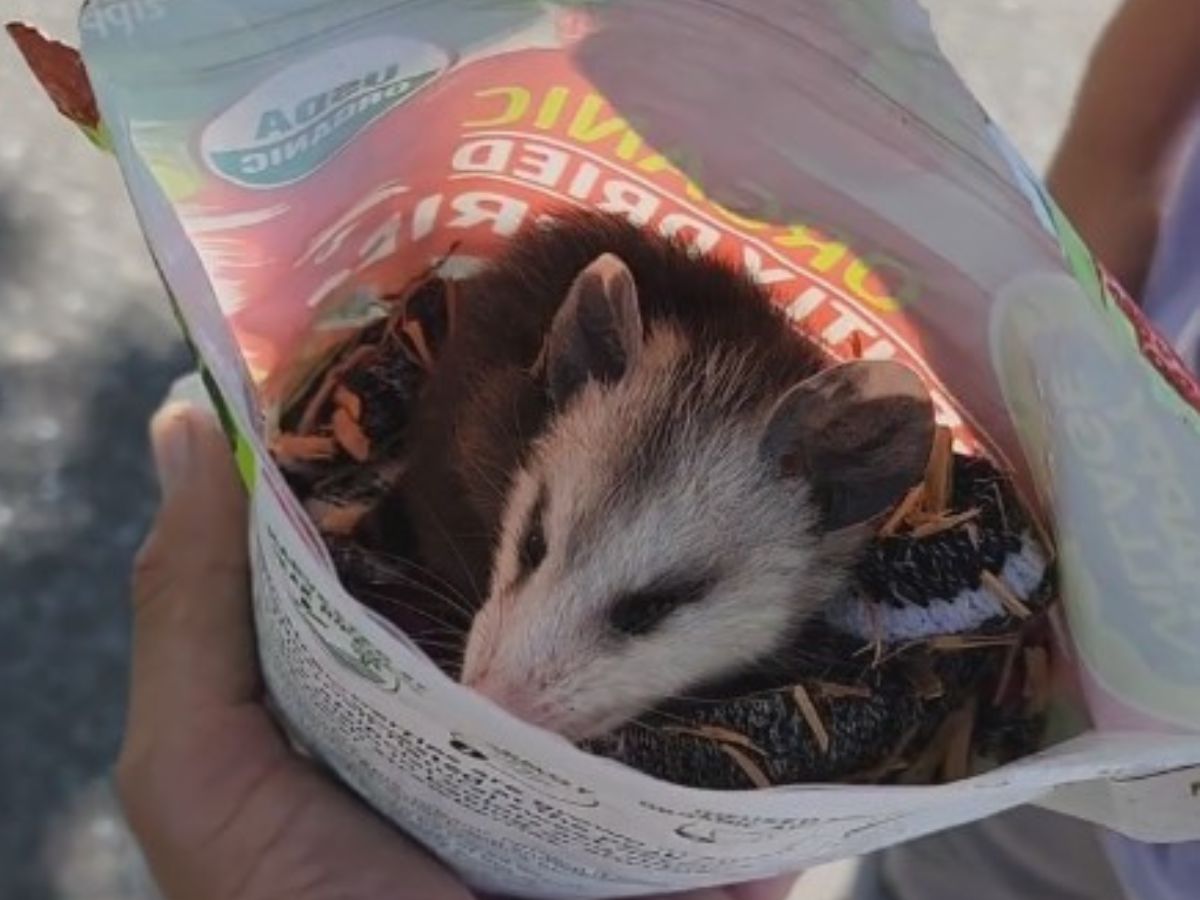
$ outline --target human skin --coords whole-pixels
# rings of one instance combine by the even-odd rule
[[[1170,187],[1173,165],[1200,102],[1200,4],[1194,0],[1127,0],[1104,32],[1091,59],[1070,122],[1047,176],[1048,188],[1094,252],[1116,278],[1136,296],[1140,294],[1154,255],[1165,196]]]
[[[117,769],[118,792],[131,827],[167,900],[472,900],[473,894],[447,869],[291,750],[263,703],[263,686],[255,655],[248,569],[246,499],[238,481],[226,441],[212,415],[192,407],[173,405],[158,413],[150,429],[163,497],[158,517],[138,557],[133,580],[134,630],[129,715]],[[783,900],[795,878],[674,895],[679,900]]]

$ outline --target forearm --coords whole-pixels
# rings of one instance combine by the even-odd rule
[[[1073,155],[1157,180],[1162,177],[1200,96],[1200,3],[1195,0],[1128,0],[1104,33],[1090,63],[1059,157]]]
[[[1092,58],[1069,126],[1046,179],[1052,194],[1084,236],[1102,263],[1136,295],[1140,292],[1155,252],[1165,191],[1175,155],[1200,98],[1200,0],[1129,0],[1108,26]]]

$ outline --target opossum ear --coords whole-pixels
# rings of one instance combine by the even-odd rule
[[[606,254],[597,258],[578,275],[551,326],[543,356],[544,372],[551,397],[556,406],[562,408],[576,391],[592,380],[607,384],[617,382],[635,363],[643,342],[642,325],[635,282],[627,266],[616,255]]]
[[[931,455],[935,432],[933,403],[922,379],[911,369],[895,362],[860,361],[833,366],[795,386],[778,402],[769,419],[761,447],[764,458],[781,477],[802,477],[808,480],[823,514],[823,527],[830,531],[860,524],[886,511],[923,478]]]

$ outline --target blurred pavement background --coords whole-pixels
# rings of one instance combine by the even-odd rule
[[[127,645],[127,568],[156,502],[144,434],[146,419],[186,360],[114,165],[57,117],[6,40],[0,40],[0,896],[9,900],[143,900],[153,896],[112,805],[107,779],[122,724]],[[1117,0],[928,0],[945,47],[985,104],[1035,165],[1042,167],[1055,144],[1088,49]],[[77,0],[0,0],[3,19],[23,19],[73,43]],[[808,900],[833,900],[848,871],[841,865],[808,875],[797,894]]]

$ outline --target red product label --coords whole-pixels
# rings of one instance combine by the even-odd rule
[[[525,225],[558,208],[581,206],[612,213],[735,263],[766,287],[797,326],[839,358],[897,359],[923,373],[933,391],[940,421],[953,429],[960,451],[979,452],[982,432],[936,378],[910,313],[927,288],[912,261],[815,221],[782,218],[772,197],[762,197],[757,211],[734,211],[706,194],[706,160],[692,152],[651,146],[561,51],[542,50],[478,61],[446,75],[357,136],[334,161],[298,183],[264,191],[219,184],[208,185],[189,205],[268,216],[260,224],[192,234],[216,284],[238,300],[227,307],[241,346],[259,377],[273,376],[289,363],[316,321],[363,287],[382,295],[397,290],[444,254],[486,259]],[[200,134],[193,149],[202,157]]]
[[[1105,272],[1104,283],[1108,294],[1114,298],[1123,314],[1134,328],[1141,353],[1164,378],[1184,401],[1196,411],[1200,413],[1200,385],[1171,345],[1156,330],[1120,284]]]

